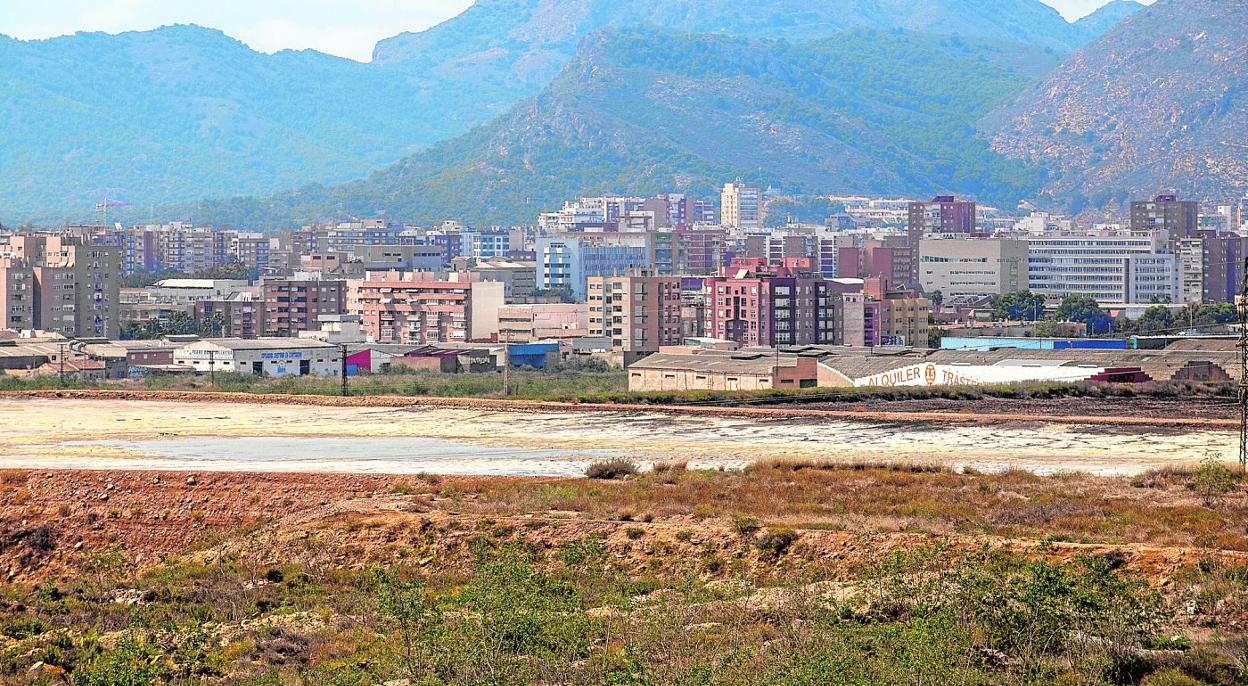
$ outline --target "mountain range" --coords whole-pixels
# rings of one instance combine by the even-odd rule
[[[970,193],[997,204],[1027,199],[1075,210],[1175,185],[1201,198],[1238,192],[1244,178],[1235,136],[1245,130],[1234,105],[1241,88],[1246,0],[1161,0],[1149,8],[1120,0],[1073,24],[1037,0],[833,0],[813,4],[802,0],[563,0],[480,0],[463,14],[426,31],[382,40],[368,65],[306,51],[261,55],[215,31],[186,26],[122,35],[85,34],[48,41],[0,40],[0,175],[0,219],[81,215],[106,196],[160,206],[159,215],[259,226],[376,213],[421,222],[453,217],[481,223],[531,221],[535,213],[577,193],[676,190],[705,193],[736,174],[789,192]],[[1164,137],[1185,156],[1168,175],[1150,176],[1131,166],[1132,155],[1164,156]]]
[[[574,60],[537,96],[518,104],[507,116],[358,181],[335,187],[312,186],[264,200],[232,200],[205,204],[199,211],[216,222],[262,226],[327,216],[387,216],[426,224],[453,217],[480,224],[521,221],[576,195],[619,191],[646,193],[675,190],[710,196],[724,180],[739,176],[797,193],[853,188],[869,193],[918,194],[951,187],[1017,202],[1041,184],[1025,165],[998,156],[973,127],[992,107],[1004,104],[1058,61],[1044,49],[977,39],[863,30],[803,43],[616,28],[587,37]]]
[[[1046,171],[1047,182],[1040,188],[1039,199],[1075,210],[1117,204],[1165,190],[1207,200],[1232,200],[1248,190],[1248,7],[1248,0],[1163,0],[1116,28],[1085,50],[1075,53],[1051,74],[1022,93],[1014,104],[993,116],[995,150]]]

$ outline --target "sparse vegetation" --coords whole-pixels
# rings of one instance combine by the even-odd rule
[[[853,405],[899,401],[949,400],[953,401],[1086,399],[1091,400],[1143,399],[1166,400],[1235,398],[1237,391],[1233,383],[1153,382],[1140,384],[1076,383],[1005,384],[969,387],[953,386],[873,388],[824,388],[793,390],[628,392],[625,371],[517,371],[512,374],[512,399],[591,404],[658,405],[730,405],[734,403],[752,406],[816,405]],[[262,394],[340,396],[340,382],[337,378],[295,377],[276,379],[248,375],[220,373],[214,387],[206,377],[154,377],[141,381],[102,381],[89,383],[71,379],[62,386],[56,376],[29,379],[0,376],[0,391],[44,391],[58,388],[180,392],[213,391]],[[441,374],[421,371],[401,374],[362,375],[349,381],[352,396],[442,397],[459,398],[502,398],[502,376],[496,373]]]
[[[1155,478],[1147,493],[1130,490],[1129,481],[1071,473],[1047,478],[1023,472],[965,474],[913,464],[804,464],[779,460],[746,470],[641,472],[614,486],[595,479],[525,479],[345,477],[348,512],[321,491],[310,501],[330,504],[307,512],[297,483],[264,476],[268,484],[288,483],[295,526],[205,525],[201,537],[182,552],[132,562],[148,533],[123,516],[80,527],[117,544],[86,551],[71,573],[0,585],[0,682],[23,686],[133,684],[291,686],[409,684],[713,685],[930,683],[1023,686],[1044,684],[1226,686],[1244,684],[1243,627],[1248,625],[1248,552],[1248,512],[1241,493],[1227,493],[1224,507],[1206,508],[1185,475]],[[23,492],[71,477],[4,472],[0,497],[15,503]],[[91,511],[132,510],[132,483],[112,474],[113,498]],[[180,502],[189,491],[213,501],[215,477],[172,489],[166,502]],[[31,552],[28,533],[4,553],[13,561]],[[419,508],[394,509],[395,492],[404,492]],[[181,527],[206,504],[186,504]],[[50,558],[36,555],[18,569],[36,569]],[[55,527],[73,532],[85,512]],[[156,513],[169,507],[148,497],[143,504]]]
[[[1228,467],[1214,454],[1209,454],[1202,461],[1200,467],[1193,472],[1191,479],[1192,486],[1200,495],[1206,507],[1213,507],[1219,499],[1237,488],[1237,479]]]
[[[636,476],[640,473],[637,464],[625,458],[617,458],[609,460],[591,463],[586,470],[586,476],[591,479],[604,480],[617,480]]]

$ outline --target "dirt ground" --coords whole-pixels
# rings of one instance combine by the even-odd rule
[[[1182,487],[1142,488],[1125,480],[1087,477],[966,476],[869,470],[651,475],[636,483],[546,479],[458,478],[333,475],[22,471],[0,473],[0,569],[11,582],[29,582],[89,572],[101,555],[120,555],[137,568],[154,566],[170,556],[196,551],[209,561],[225,554],[253,556],[257,567],[312,556],[329,566],[380,564],[414,554],[428,564],[451,564],[478,532],[518,531],[530,543],[549,547],[593,534],[603,536],[616,558],[631,560],[638,573],[668,575],[703,573],[707,546],[731,546],[739,517],[757,515],[762,525],[795,527],[801,534],[800,554],[788,557],[789,573],[806,568],[824,578],[845,576],[891,550],[939,543],[967,549],[988,545],[1057,558],[1086,554],[1112,554],[1161,585],[1177,571],[1206,558],[1248,563],[1248,498],[1238,495],[1208,517]],[[853,501],[830,503],[833,493],[852,493]],[[1101,520],[1126,522],[1119,529],[1107,528]],[[634,542],[645,532],[645,545]]]

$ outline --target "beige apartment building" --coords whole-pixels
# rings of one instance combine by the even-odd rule
[[[947,302],[955,298],[982,297],[1011,293],[1026,289],[1028,285],[1028,241],[1009,239],[925,239],[920,242],[919,281],[924,291],[929,294],[939,291]]]
[[[532,304],[506,305],[499,308],[499,334],[498,338],[499,342],[524,343],[545,340],[574,338],[587,336],[589,332],[589,313],[587,304],[547,303],[549,304]]]
[[[890,293],[877,303],[879,310],[879,342],[883,345],[900,345],[916,347],[923,347],[927,345],[930,325],[931,302],[925,298],[917,297],[910,294],[894,294]]]
[[[499,322],[498,309],[504,305],[504,284],[496,282],[472,281],[473,275],[460,273],[450,274],[445,281],[430,272],[368,272],[365,279],[348,281],[347,312],[361,317],[362,328],[371,342],[423,345],[435,343],[458,343],[474,341],[488,341],[497,336]]]
[[[657,352],[661,347],[680,344],[683,340],[681,312],[681,277],[666,276],[634,275],[614,277],[592,277],[588,279],[589,336],[610,337],[614,350],[635,353]]]
[[[736,229],[757,229],[763,227],[763,203],[762,194],[759,188],[746,186],[740,181],[725,184],[721,194],[721,222],[723,226]]]

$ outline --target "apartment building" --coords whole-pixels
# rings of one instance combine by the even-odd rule
[[[269,237],[261,233],[249,232],[228,232],[229,242],[228,252],[229,258],[245,266],[249,269],[258,271],[262,273],[270,269],[270,253],[271,241]]]
[[[437,272],[445,268],[445,252],[440,246],[432,245],[363,245],[353,247],[350,254],[356,261],[361,262],[365,271],[424,271]]]
[[[1241,288],[1244,255],[1248,245],[1248,239],[1235,235],[1221,235],[1213,231],[1202,231],[1197,235],[1172,241],[1178,268],[1177,284],[1178,296],[1177,302],[1187,304],[1208,304],[1234,302]]]
[[[498,341],[510,343],[527,343],[545,340],[575,338],[589,335],[589,310],[587,304],[540,303],[535,304],[504,305],[498,309]]]
[[[865,279],[864,291],[872,305],[868,310],[872,321],[863,327],[871,333],[864,335],[868,345],[925,347],[927,343],[930,326],[931,302],[914,291],[906,289],[892,288],[885,279]]]
[[[490,340],[498,335],[498,310],[504,304],[503,283],[474,280],[472,274],[450,274],[447,280],[439,280],[435,274],[424,272],[371,272],[364,279],[348,281],[347,312],[360,316],[363,329],[370,341],[380,343],[423,344]]]
[[[763,259],[739,259],[716,276],[705,279],[704,332],[706,336],[735,341],[742,346],[768,346],[834,344],[856,344],[862,335],[864,300],[861,295],[864,281],[856,279],[825,279],[813,273],[808,260],[792,259],[780,264],[769,264]]]
[[[1160,195],[1151,200],[1132,202],[1130,212],[1130,228],[1132,232],[1165,231],[1173,239],[1195,236],[1199,230],[1199,203],[1194,201],[1179,201],[1175,195]]]
[[[504,230],[467,231],[466,237],[468,244],[466,252],[468,256],[482,260],[507,257],[511,249],[511,232]]]
[[[380,219],[362,221],[342,222],[327,228],[322,236],[318,236],[318,248],[331,251],[349,251],[353,248],[361,246],[381,246],[399,244],[398,238],[402,228]]]
[[[256,338],[263,334],[264,318],[264,304],[250,293],[242,292],[195,302],[193,306],[195,320],[201,324],[208,323],[212,335],[224,338]]]
[[[521,261],[498,258],[487,260],[478,260],[470,258],[458,258],[452,262],[452,270],[458,272],[470,272],[478,277],[478,280],[504,283],[504,294],[508,301],[522,304],[533,301],[537,287],[537,264],[531,261]]]
[[[651,268],[653,255],[653,236],[649,233],[614,233],[610,234],[563,234],[541,237],[536,242],[538,288],[542,290],[568,289],[577,301],[584,302],[587,296],[588,278],[623,275],[635,270]]]
[[[642,353],[657,352],[662,346],[677,345],[683,341],[681,313],[681,278],[676,276],[630,275],[614,277],[591,277],[588,282],[589,336],[611,338],[613,349],[627,353]]]
[[[721,222],[726,227],[734,229],[748,230],[762,228],[764,219],[762,194],[759,188],[746,186],[739,180],[725,184],[721,194]]]
[[[162,270],[189,273],[214,268],[225,263],[228,252],[229,237],[225,233],[202,227],[195,227],[179,223],[161,226],[155,233],[156,263],[158,270]]]
[[[906,245],[906,256],[909,275],[905,281],[899,280],[895,282],[897,286],[917,287],[919,283],[919,262],[920,242],[930,234],[949,235],[974,235],[977,231],[977,205],[974,201],[960,200],[953,196],[938,196],[929,202],[918,201],[909,203],[907,216]]]
[[[729,262],[729,254],[727,232],[723,227],[694,227],[690,228],[679,228],[674,231],[683,246],[683,263],[678,271],[680,275],[714,275]]]
[[[35,298],[36,288],[34,272],[26,261],[18,258],[0,257],[0,330],[13,330],[17,331],[35,328]]]
[[[948,300],[960,298],[976,298],[1016,292],[1028,288],[1029,264],[1028,244],[1025,240],[1007,239],[925,239],[920,242],[919,255],[920,272],[919,279],[923,291],[930,294],[938,291]]]
[[[263,332],[266,337],[296,337],[302,332],[319,330],[319,316],[324,315],[335,315],[343,313],[346,303],[347,282],[342,280],[326,280],[311,278],[264,279],[261,291],[263,314]]]
[[[651,264],[651,268],[654,273],[665,276],[680,275],[687,259],[685,253],[686,246],[679,234],[669,229],[665,229],[652,232],[653,250]]]
[[[28,328],[42,329],[71,337],[118,337],[120,330],[120,289],[121,249],[115,246],[89,244],[79,237],[38,235],[34,236],[11,236],[6,244],[0,244],[0,255],[31,268],[33,277],[32,311],[33,323]],[[12,304],[5,304],[6,311],[12,308]]]
[[[840,278],[885,278],[891,284],[901,286],[907,284],[912,278],[918,247],[917,243],[913,250],[906,235],[887,235],[879,238],[864,239],[857,245],[836,247],[835,275]]]

